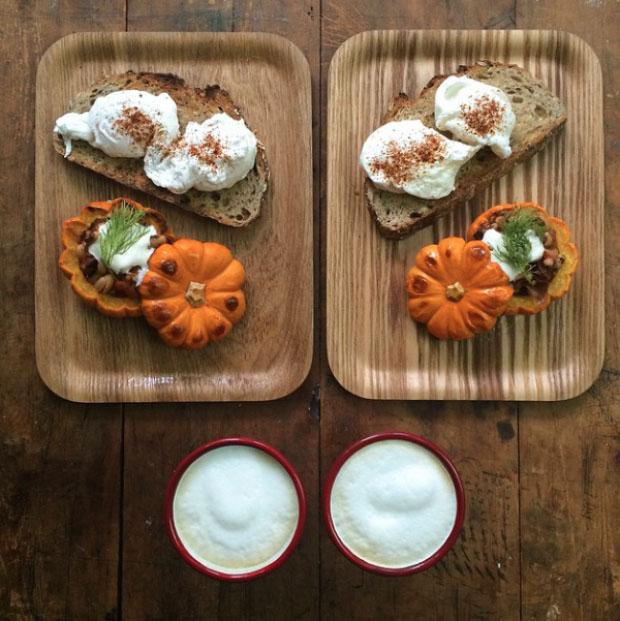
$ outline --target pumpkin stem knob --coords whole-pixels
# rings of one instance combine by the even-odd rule
[[[206,284],[193,281],[191,281],[185,293],[185,296],[191,306],[195,308],[204,305],[205,301],[205,290]]]
[[[465,290],[461,283],[457,281],[452,284],[447,286],[445,293],[447,299],[451,301],[456,302],[460,301],[465,295]]]

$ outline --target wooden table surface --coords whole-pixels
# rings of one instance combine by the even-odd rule
[[[0,164],[2,187],[2,363],[0,373],[0,618],[5,619],[408,619],[620,619],[620,347],[619,319],[620,265],[616,249],[620,239],[620,3],[616,0],[498,0],[494,2],[405,0],[383,3],[354,0],[331,1],[171,0],[3,0],[0,6],[2,74]],[[598,54],[603,68],[606,176],[606,354],[603,374],[583,396],[562,403],[380,402],[355,398],[339,386],[328,369],[325,348],[325,211],[326,91],[329,62],[339,45],[359,31],[390,28],[563,29],[583,37]],[[33,240],[35,75],[39,59],[51,43],[70,32],[97,31],[266,31],[286,36],[301,48],[310,63],[313,85],[315,294],[316,325],[313,366],[305,383],[289,397],[268,403],[81,405],[58,399],[41,382],[34,361]],[[351,441],[386,428],[421,433],[446,449],[460,470],[468,493],[468,513],[462,535],[449,556],[426,573],[394,580],[369,574],[350,564],[333,546],[319,517],[320,486],[333,459]],[[298,469],[309,499],[308,521],[300,546],[278,571],[248,584],[224,584],[206,578],[186,566],[173,549],[164,530],[162,505],[165,486],[174,467],[191,449],[213,438],[237,434],[259,438],[282,450]]]

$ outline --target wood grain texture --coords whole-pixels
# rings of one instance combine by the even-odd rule
[[[518,409],[511,403],[371,401],[359,398],[344,390],[331,374],[327,363],[325,338],[322,343],[321,472],[323,480],[336,454],[349,442],[383,430],[404,430],[425,435],[444,448],[453,458],[465,481],[468,507],[464,531],[454,550],[459,556],[453,560],[449,554],[431,573],[402,579],[388,579],[364,573],[351,565],[335,550],[324,529],[321,544],[321,619],[340,619],[515,619],[519,618],[520,599],[518,449]],[[467,2],[433,3],[405,0],[379,6],[358,1],[323,2],[322,67],[322,107],[327,110],[327,70],[332,56],[343,41],[358,32],[380,28],[480,28],[489,23],[509,21],[515,2],[504,1],[486,5]],[[326,198],[327,124],[323,122],[322,201]],[[326,217],[322,217],[322,256],[327,254]],[[326,324],[325,288],[322,292],[322,326]],[[326,266],[322,264],[322,287],[327,279]],[[450,570],[442,571],[445,563]]]
[[[318,422],[307,415],[307,399],[310,387],[305,385],[291,396],[271,403],[239,404],[205,404],[179,405],[173,409],[167,404],[128,405],[125,427],[125,466],[123,515],[122,590],[123,614],[124,618],[181,619],[238,619],[317,618],[318,564]],[[165,533],[163,505],[165,488],[173,471],[183,457],[202,444],[215,439],[230,436],[249,436],[271,444],[283,453],[298,471],[307,495],[309,512],[301,542],[282,566],[266,577],[243,584],[226,584],[205,577],[183,562]]]
[[[327,347],[330,366],[339,382],[351,392],[369,398],[435,399],[554,400],[570,398],[586,390],[600,373],[604,345],[603,305],[590,306],[589,313],[580,312],[595,295],[599,301],[603,293],[603,222],[602,89],[599,61],[585,42],[569,34],[550,31],[380,31],[360,34],[344,43],[331,63],[328,100]],[[519,63],[545,82],[565,103],[570,113],[565,132],[544,150],[450,216],[402,242],[387,241],[378,235],[364,204],[358,155],[365,138],[379,125],[390,99],[401,91],[416,95],[434,74],[454,72],[459,64],[472,64],[480,58]],[[537,202],[568,222],[580,252],[580,264],[570,295],[536,317],[503,318],[492,332],[462,343],[440,342],[429,336],[424,327],[411,322],[406,311],[405,276],[420,248],[450,234],[463,236],[471,219],[493,204],[527,200]]]
[[[519,441],[520,445],[522,605],[524,619],[552,618],[558,619],[606,620],[620,618],[620,544],[618,539],[620,502],[618,490],[618,475],[620,471],[620,418],[618,414],[619,374],[603,372],[595,387],[580,397],[560,405],[544,406],[538,403],[523,405],[520,409]]]
[[[3,158],[0,235],[3,363],[0,367],[0,558],[0,617],[4,619],[320,619],[575,619],[606,621],[619,618],[620,442],[620,333],[618,329],[620,274],[617,247],[620,236],[620,149],[618,145],[620,73],[620,4],[610,1],[500,0],[496,2],[400,0],[384,4],[347,0],[285,2],[129,0],[125,16],[125,2],[16,2],[2,3],[3,83],[12,95],[0,100],[0,110],[7,121],[0,149]],[[595,49],[603,68],[605,140],[606,353],[603,374],[587,393],[568,402],[528,404],[512,403],[369,401],[350,394],[336,382],[327,365],[324,338],[306,382],[289,397],[269,403],[77,405],[58,398],[45,388],[36,371],[34,351],[34,127],[36,63],[48,45],[71,30],[123,30],[126,18],[130,30],[264,30],[287,36],[305,52],[312,70],[315,145],[326,145],[327,73],[332,53],[352,34],[378,28],[559,28],[580,35]],[[339,451],[352,440],[386,429],[402,429],[426,435],[449,452],[463,476],[469,500],[464,534],[448,557],[429,573],[402,579],[383,578],[359,571],[337,552],[318,519],[318,486]],[[268,578],[243,585],[224,585],[193,572],[176,556],[162,528],[163,485],[179,459],[203,441],[236,433],[265,439],[284,452],[298,469],[308,494],[309,516],[301,544],[284,566]],[[325,151],[313,182],[323,182],[315,197],[315,240],[321,226],[320,280],[320,324],[315,327],[315,346],[325,326]],[[320,449],[317,389],[320,376]]]
[[[61,36],[79,30],[123,29],[124,25],[124,2],[116,0],[104,3],[81,0],[72,3],[7,1],[2,3],[0,49],[3,60],[2,87],[6,95],[0,102],[0,113],[6,124],[0,149],[3,165],[0,173],[2,225],[0,229],[0,255],[3,267],[0,282],[4,318],[0,324],[1,353],[0,383],[0,619],[114,619],[117,615],[122,422],[120,405],[95,406],[74,404],[58,398],[45,387],[36,370],[34,342],[34,142],[35,80],[37,63],[48,46]]]
[[[37,84],[36,273],[37,362],[43,379],[58,395],[77,401],[183,401],[269,400],[288,394],[301,384],[308,372],[312,356],[312,212],[310,75],[304,55],[290,42],[276,35],[233,33],[120,33],[77,35],[63,39],[49,49],[40,65]],[[128,69],[176,73],[193,85],[219,84],[227,89],[265,146],[272,174],[268,198],[260,218],[242,230],[232,230],[120,186],[61,160],[51,149],[51,128],[73,95],[103,74],[120,73]],[[128,195],[162,211],[177,235],[224,243],[245,266],[248,312],[226,339],[194,353],[166,347],[143,320],[114,321],[81,304],[57,269],[56,258],[60,254],[59,223],[77,213],[86,202]]]
[[[297,619],[305,620],[318,619],[319,610],[319,542],[318,485],[319,435],[318,404],[314,396],[319,380],[318,356],[314,356],[310,374],[300,388],[286,398],[262,403],[131,404],[125,407],[123,520],[121,538],[121,580],[119,584],[122,617],[128,619]],[[297,469],[305,488],[308,502],[308,517],[301,542],[285,564],[270,576],[244,584],[227,584],[206,578],[185,564],[173,548],[165,532],[163,521],[163,500],[165,487],[174,468],[188,452],[209,440],[232,435],[242,435],[260,439],[280,449]],[[281,3],[277,0],[265,0],[258,9],[252,1],[202,3],[159,0],[131,0],[128,7],[127,26],[129,30],[213,30],[260,31],[286,36],[301,49],[309,62],[313,84],[318,78],[319,36],[318,6],[312,11],[310,2]],[[318,246],[318,194],[315,190],[312,203],[315,242]],[[317,133],[319,125],[319,106],[313,105],[312,132]],[[315,326],[314,345],[319,345],[319,331]],[[288,106],[288,97],[275,103],[279,106]],[[313,88],[313,100],[318,100],[318,89]],[[314,163],[318,162],[318,151],[313,151]],[[320,264],[315,258],[314,269]],[[318,294],[313,301],[318,306]]]
[[[445,450],[454,461],[464,483],[467,506],[464,528],[454,547],[441,562],[424,572],[404,578],[388,578],[367,573],[353,565],[334,547],[325,530],[321,550],[322,568],[322,619],[336,621],[346,618],[358,620],[393,619],[517,619],[520,600],[519,578],[520,574],[519,542],[518,451],[515,428],[517,411],[514,405],[487,403],[378,401],[364,400],[346,393],[333,378],[328,377],[324,384],[321,474],[324,481],[331,464],[351,442],[377,432],[389,430],[406,431],[427,437]]]
[[[590,42],[601,63],[604,87],[605,221],[605,297],[606,349],[602,375],[587,393],[569,402],[554,404],[525,404],[520,407],[519,425],[521,501],[522,619],[565,619],[606,621],[620,618],[620,495],[618,489],[620,470],[620,333],[618,326],[620,291],[620,262],[617,248],[620,237],[620,152],[618,143],[620,76],[620,41],[617,34],[620,23],[620,4],[613,2],[587,2],[572,0],[563,3],[559,12],[555,2],[525,0],[518,3],[517,22],[520,27],[530,28],[542,23],[553,23],[555,27],[568,30]]]

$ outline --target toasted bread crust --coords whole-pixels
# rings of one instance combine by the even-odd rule
[[[474,79],[483,79],[486,83],[496,86],[504,80],[512,80],[520,101],[512,107],[518,120],[511,138],[512,155],[504,160],[496,156],[487,147],[481,150],[461,168],[456,178],[455,189],[451,194],[441,199],[427,200],[404,194],[396,194],[380,190],[366,177],[364,191],[367,205],[380,233],[387,238],[402,239],[416,231],[431,224],[509,172],[518,164],[528,159],[541,149],[558,133],[562,130],[566,121],[566,112],[560,101],[541,83],[520,67],[489,61],[480,61],[476,65],[459,67],[455,75],[466,75]],[[448,75],[437,75],[431,79],[415,101],[402,92],[391,101],[383,123],[407,119],[420,119],[426,126],[434,128],[434,100],[436,90]],[[531,102],[524,101],[528,95],[532,99],[530,108],[538,105],[536,97],[544,99],[545,118],[532,128],[528,127],[531,123],[523,110],[520,119],[519,111]]]
[[[83,141],[75,141],[71,153],[66,159],[112,179],[124,185],[147,193],[165,201],[232,227],[246,226],[259,215],[266,196],[270,174],[263,145],[259,142],[255,166],[246,177],[231,188],[214,192],[203,192],[193,189],[179,195],[157,186],[145,175],[142,158],[112,158]],[[86,91],[78,94],[70,103],[69,111],[81,113],[89,110],[96,98],[119,90],[138,89],[156,94],[167,92],[177,104],[181,132],[189,121],[201,122],[219,112],[224,112],[237,120],[243,117],[228,93],[217,85],[207,85],[204,89],[188,86],[178,75],[128,71],[124,74],[102,77]],[[61,136],[54,135],[54,149],[64,157],[66,150]]]

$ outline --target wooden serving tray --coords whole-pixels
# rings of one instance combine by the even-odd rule
[[[313,330],[311,91],[309,66],[301,51],[288,40],[272,34],[220,33],[148,33],[91,33],[71,35],[52,45],[41,61],[37,77],[36,125],[35,289],[36,309],[36,356],[39,372],[49,388],[62,397],[81,402],[269,400],[284,396],[298,387],[307,375],[311,363]],[[269,194],[261,216],[243,229],[231,229],[120,185],[66,161],[53,150],[52,135],[55,119],[66,111],[69,100],[101,75],[129,70],[175,73],[193,85],[220,84],[232,97],[265,147],[272,175]],[[167,347],[143,319],[112,319],[81,303],[56,265],[61,251],[60,228],[63,220],[79,213],[82,204],[127,195],[162,211],[176,234],[226,244],[246,268],[247,313],[225,340],[194,352]]]
[[[586,390],[600,373],[604,350],[603,145],[602,83],[599,61],[586,43],[571,34],[552,31],[372,31],[352,37],[336,52],[330,68],[328,94],[327,336],[328,361],[335,376],[346,390],[371,399],[559,400],[570,398]],[[565,131],[540,153],[442,221],[398,243],[381,238],[366,207],[363,195],[363,172],[357,161],[365,138],[380,125],[390,99],[403,90],[414,98],[435,74],[454,72],[459,65],[474,64],[479,58],[516,63],[531,71],[561,97],[569,112]],[[493,331],[462,343],[437,341],[409,318],[404,282],[418,249],[449,234],[463,236],[474,217],[494,204],[526,200],[539,203],[568,223],[581,258],[570,294],[535,317],[502,318]]]

